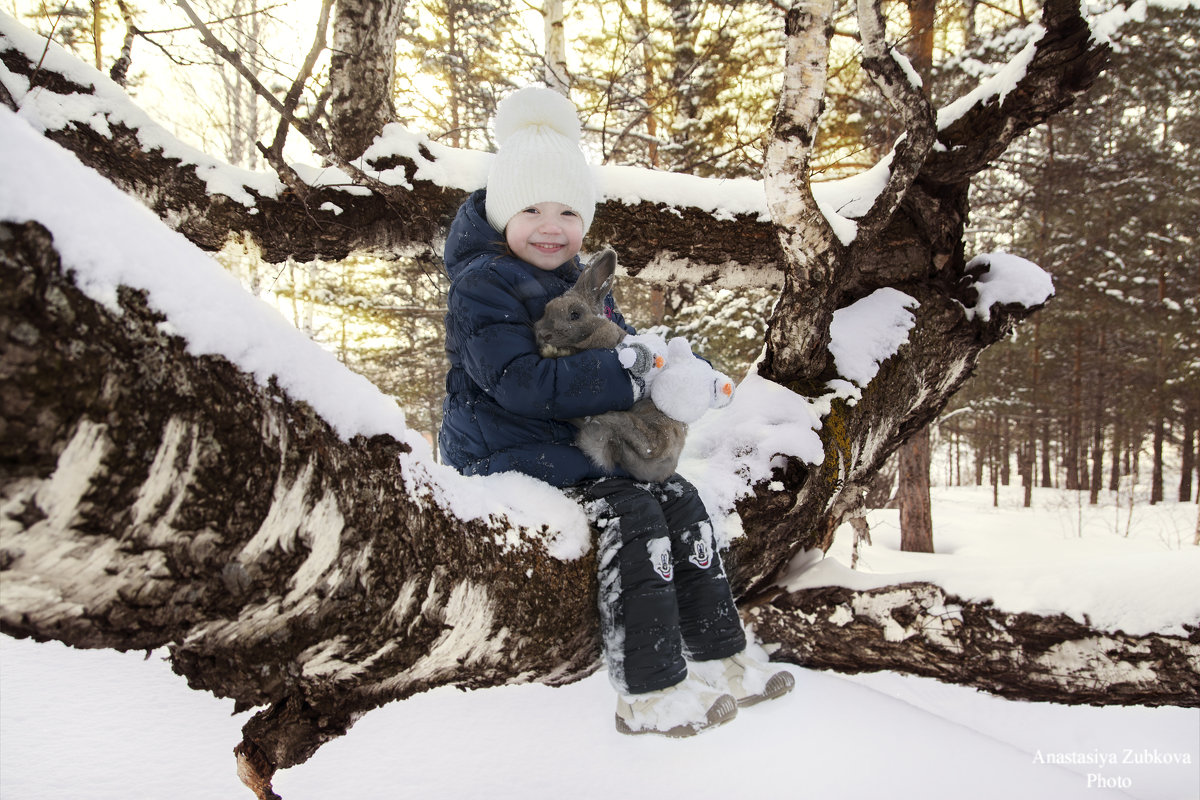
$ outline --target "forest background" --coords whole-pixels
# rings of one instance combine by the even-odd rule
[[[935,443],[945,448],[940,482],[1056,487],[1087,491],[1093,504],[1104,490],[1132,495],[1140,458],[1151,458],[1150,500],[1200,498],[1200,254],[1200,14],[1187,5],[1177,12],[1151,8],[1144,21],[1124,26],[1088,103],[1069,109],[1023,137],[973,183],[967,252],[1005,251],[1026,257],[1053,274],[1057,297],[1006,341],[985,351],[976,374],[932,426]],[[403,3],[392,101],[398,122],[452,147],[494,149],[489,123],[497,101],[514,88],[541,80],[564,88],[580,109],[591,160],[720,178],[759,178],[784,56],[780,7],[770,2],[589,2],[533,4],[434,0]],[[273,304],[299,328],[399,401],[412,427],[436,436],[443,392],[442,320],[447,282],[438,261],[426,258],[267,263],[247,244],[232,243],[218,257],[252,292]],[[259,170],[278,115],[243,75],[205,45],[179,5],[101,0],[52,4],[7,0],[14,17],[120,79],[134,99],[183,140],[239,166]],[[1022,48],[1037,7],[1022,0],[910,0],[888,6],[889,38],[907,50],[938,108]],[[618,301],[634,324],[684,336],[729,374],[743,375],[758,355],[775,294],[767,290],[650,284],[626,277],[618,287]],[[813,180],[836,179],[864,170],[886,154],[903,128],[862,73],[849,3],[836,17],[825,112],[816,146]],[[195,0],[194,11],[262,85],[282,100],[304,60],[324,7],[315,0]],[[323,50],[301,92],[300,114],[318,117],[328,100],[328,49]],[[869,505],[888,502],[896,469],[884,468]],[[291,137],[287,159],[317,164],[300,137]]]

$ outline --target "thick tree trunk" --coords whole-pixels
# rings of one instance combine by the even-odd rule
[[[334,151],[347,161],[353,161],[366,150],[385,125],[396,120],[392,97],[395,80],[395,51],[400,26],[407,0],[337,0],[335,7],[333,40],[330,69],[330,132]]]
[[[1099,501],[1099,496],[1103,482],[1103,425],[1101,419],[1097,419],[1093,421],[1092,442],[1092,471],[1089,486],[1089,505],[1097,505]]]
[[[1027,439],[1018,449],[1018,469],[1022,480],[1023,496],[1023,507],[1028,508],[1032,506],[1032,496],[1035,462],[1036,458],[1035,441],[1031,430]]]
[[[1185,402],[1183,414],[1183,432],[1181,446],[1181,474],[1178,492],[1178,501],[1187,502],[1192,498],[1193,472],[1196,471],[1197,455],[1195,442],[1197,438],[1198,418],[1200,418],[1200,406],[1194,401]]]
[[[932,526],[929,471],[930,467],[930,432],[927,426],[913,436],[910,440],[899,448],[899,490],[898,495],[900,511],[901,551],[934,553]]]
[[[1152,461],[1150,502],[1152,505],[1163,501],[1165,495],[1164,464],[1164,450],[1166,430],[1165,388],[1160,380],[1155,388],[1155,393],[1152,409]],[[1158,359],[1161,361],[1161,351]]]
[[[174,669],[194,687],[236,700],[236,708],[266,707],[246,725],[242,753],[263,756],[273,769],[298,764],[369,709],[438,685],[491,686],[519,678],[562,684],[588,674],[598,665],[594,558],[562,561],[547,556],[540,531],[516,530],[515,550],[481,523],[460,520],[409,490],[414,468],[406,461],[407,447],[387,437],[344,442],[309,408],[215,357],[192,357],[179,339],[166,335],[139,293],[124,292],[119,315],[81,295],[61,269],[54,244],[40,225],[0,223],[0,281],[4,286],[0,335],[4,433],[0,560],[4,590],[0,629],[11,636],[57,639],[81,648],[147,649],[169,646]]]
[[[563,0],[545,0],[543,7],[545,61],[544,68],[544,80],[547,85],[569,98],[570,81],[567,63],[564,7]]]
[[[1051,467],[1051,427],[1049,422],[1043,422],[1042,426],[1041,445],[1041,484],[1042,488],[1052,488],[1054,484]]]

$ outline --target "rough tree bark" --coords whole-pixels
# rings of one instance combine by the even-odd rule
[[[435,685],[486,686],[515,681],[569,682],[594,670],[598,660],[592,560],[559,561],[546,554],[542,530],[515,530],[519,548],[501,546],[494,528],[453,518],[428,499],[428,478],[403,445],[387,437],[343,442],[311,409],[218,358],[190,356],[135,291],[123,292],[119,315],[77,292],[45,229],[32,220],[0,223],[2,449],[0,453],[0,567],[4,578],[0,625],[9,635],[57,639],[79,647],[170,648],[174,668],[193,686],[262,710],[246,725],[238,753],[243,777],[260,797],[270,797],[273,771],[299,763],[374,707]],[[978,299],[962,245],[969,181],[1021,133],[1068,105],[1098,74],[1105,56],[1070,0],[1048,0],[1041,39],[1024,77],[1003,101],[981,102],[942,129],[883,44],[878,6],[861,3],[867,67],[909,128],[893,156],[891,179],[849,242],[836,235],[813,201],[806,163],[820,109],[832,3],[796,6],[787,12],[788,65],[764,183],[773,219],[718,219],[698,209],[604,202],[593,227],[597,241],[617,242],[628,271],[667,280],[781,286],[760,371],[764,377],[829,405],[820,434],[826,458],[814,466],[789,457],[737,507],[746,532],[733,553],[735,584],[760,631],[783,644],[782,656],[817,664],[802,642],[822,639],[842,668],[924,669],[996,691],[1075,702],[1124,702],[1135,693],[1104,691],[1127,680],[1118,671],[1088,668],[1088,654],[1112,652],[1111,636],[974,609],[942,634],[963,643],[938,650],[896,648],[896,626],[880,617],[860,623],[854,593],[781,592],[774,581],[799,549],[825,546],[887,456],[935,416],[970,373],[980,352],[1033,310],[1021,305],[994,306],[988,319],[964,314]],[[69,125],[46,134],[134,196],[195,243],[214,250],[235,233],[256,241],[270,258],[335,258],[356,250],[388,255],[432,250],[466,188],[442,187],[417,175],[436,161],[428,147],[370,165],[406,178],[408,187],[351,195],[326,190],[257,197],[254,209],[206,192],[195,167],[142,148],[137,130],[112,120],[104,134],[88,124]],[[829,380],[838,377],[827,348],[831,313],[885,286],[897,287],[918,302],[911,336],[852,404],[830,397]],[[5,103],[18,107],[34,74],[40,94],[91,94],[0,37]],[[1122,645],[1166,676],[1200,660],[1195,640],[1151,636]],[[1023,683],[1020,658],[1044,651],[1051,640],[1080,656],[1081,669],[1049,686],[1035,674]],[[928,606],[920,589],[886,615],[905,632]],[[1197,702],[1195,687],[1180,701],[1177,680],[1156,696],[1150,683],[1134,702]],[[340,217],[319,210],[327,198],[343,209]],[[980,665],[980,652],[1013,666]]]
[[[901,547],[902,551],[933,552],[932,522],[929,472],[931,468],[930,429],[926,427],[899,447],[899,481],[898,501],[900,509],[901,535]],[[937,0],[907,0],[913,36],[906,49],[916,73],[926,86],[932,77]]]
[[[0,278],[3,282],[0,365],[4,377],[2,546],[3,598],[0,625],[6,634],[125,650],[170,647],[173,668],[194,687],[235,699],[238,708],[267,707],[247,724],[241,755],[280,768],[299,763],[373,706],[446,683],[469,687],[495,685],[525,674],[554,685],[592,672],[597,659],[593,559],[565,561],[547,556],[540,531],[517,531],[525,546],[510,553],[486,525],[451,518],[407,485],[422,478],[419,467],[405,461],[407,447],[388,437],[344,442],[309,408],[215,357],[192,357],[179,338],[166,335],[138,292],[124,292],[119,315],[84,296],[66,275],[46,229],[34,223],[0,223]]]
[[[929,466],[931,458],[930,449],[930,431],[927,425],[899,448],[899,479],[898,500],[900,509],[901,551],[934,553],[930,492]]]
[[[392,97],[395,81],[395,56],[397,39],[407,0],[337,0],[335,7],[330,72],[330,132],[333,148],[346,160],[353,160],[364,152],[387,124],[395,119]]]
[[[1097,705],[1198,705],[1200,694],[1200,644],[1176,636],[1131,636],[1121,632],[1099,632],[1066,616],[1003,612],[990,604],[967,601],[929,583],[912,583],[865,591],[831,587],[767,596],[746,611],[761,636],[782,646],[774,657],[815,668],[851,672],[897,669],[947,682],[974,686],[1005,697],[1033,701],[1062,702],[1066,685],[1073,702]]]

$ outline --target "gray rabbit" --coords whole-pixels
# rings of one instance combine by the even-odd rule
[[[639,481],[663,482],[675,472],[689,426],[665,415],[647,396],[635,402],[629,411],[615,411],[571,421],[579,428],[577,444],[592,461],[608,471],[619,465]],[[541,356],[549,358],[570,355],[586,349],[619,347],[627,333],[618,325],[604,316],[604,302],[613,284],[617,259],[614,251],[606,248],[589,262],[572,288],[547,304],[543,316],[533,325]]]

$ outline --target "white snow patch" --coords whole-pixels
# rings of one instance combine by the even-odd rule
[[[979,295],[978,303],[966,312],[969,318],[979,317],[985,321],[989,321],[992,305],[1016,303],[1029,307],[1043,304],[1055,293],[1051,276],[1037,265],[1021,257],[1004,253],[988,253],[976,257],[967,264],[967,270],[983,265],[988,267],[973,285]]]
[[[873,166],[855,175],[839,180],[812,183],[812,190],[815,201],[843,245],[849,246],[857,236],[857,219],[867,214],[876,199],[886,186],[891,174],[890,167],[895,153],[889,153]]]
[[[501,536],[506,549],[513,550],[527,546],[528,537],[540,538],[550,555],[561,560],[572,560],[586,554],[592,548],[589,522],[579,503],[566,496],[560,489],[529,476],[513,472],[484,476],[463,476],[450,467],[434,462],[428,444],[420,440],[409,442],[414,452],[401,457],[406,488],[411,496],[418,501],[428,498],[461,519],[482,521]]]
[[[93,94],[59,95],[43,87],[30,90],[28,80],[7,70],[0,63],[0,75],[20,109],[20,116],[37,131],[64,129],[77,122],[87,125],[103,135],[109,135],[112,125],[120,124],[135,130],[143,151],[161,150],[164,157],[179,159],[183,165],[194,165],[199,178],[205,182],[210,194],[222,194],[250,207],[255,201],[248,188],[264,196],[274,197],[283,187],[272,173],[259,173],[234,167],[181,142],[134,103],[120,86],[55,43],[50,43],[19,24],[8,14],[0,11],[0,38],[35,61],[40,61],[45,69],[63,74],[79,85],[93,87]],[[1,129],[3,139],[8,140],[8,129]]]
[[[859,547],[858,569],[850,569],[854,535],[848,524],[840,528],[827,556],[805,552],[795,558],[781,584],[791,590],[824,586],[844,586],[860,592],[917,581],[932,582],[950,594],[972,602],[990,600],[997,608],[1010,613],[1063,614],[1102,631],[1122,631],[1133,636],[1154,633],[1188,636],[1187,624],[1200,624],[1200,548],[1191,544],[1196,515],[1195,504],[1164,504],[1139,510],[1139,535],[1129,535],[1113,522],[1116,514],[1123,522],[1128,510],[1107,506],[1068,508],[1056,505],[1057,491],[1034,489],[1034,509],[1022,508],[1021,487],[1002,487],[1001,506],[993,509],[991,487],[933,489],[935,554],[900,552],[898,510],[877,509],[866,512],[873,544]],[[1178,538],[1165,538],[1163,532],[1178,531]],[[1081,520],[1087,532],[1077,529]]]
[[[769,479],[780,455],[793,456],[807,463],[820,464],[825,456],[818,433],[821,420],[808,400],[780,385],[764,379],[752,369],[738,386],[730,406],[709,412],[690,427],[678,471],[695,485],[713,518],[717,542],[731,541],[741,534],[741,523],[734,510],[737,500],[749,495],[757,481]]]
[[[976,105],[985,104],[993,100],[1002,105],[1005,98],[1025,75],[1029,65],[1038,51],[1038,45],[1045,34],[1045,30],[1042,26],[1035,24],[1026,28],[1030,38],[1025,47],[1007,64],[995,74],[979,83],[975,89],[939,110],[937,114],[937,127],[939,131],[950,126]]]
[[[901,69],[910,85],[915,89],[921,89],[923,86],[923,81],[909,59],[895,47],[889,49],[888,53]]]
[[[846,307],[835,311],[830,325],[831,341],[829,347],[839,374],[863,388],[875,377],[883,361],[895,354],[901,345],[908,341],[908,335],[915,324],[915,316],[907,309],[915,309],[919,304],[913,297],[890,287],[884,287]]]

